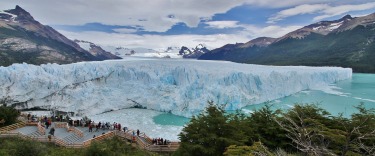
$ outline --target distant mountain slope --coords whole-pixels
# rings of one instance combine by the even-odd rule
[[[244,63],[272,65],[297,65],[320,66],[336,66],[349,67],[353,68],[354,72],[362,72],[375,73],[375,13],[366,16],[353,18],[348,15],[338,20],[332,21],[324,21],[309,25],[295,31],[289,33],[282,37],[274,39],[270,38],[258,38],[243,44],[229,44],[202,55],[199,59],[218,60],[226,60]]]
[[[103,57],[97,57],[91,54],[87,51],[83,49],[77,44],[64,36],[52,28],[41,24],[37,21],[26,11],[17,5],[15,9],[0,11],[0,66],[7,66],[16,63],[20,63],[24,62],[32,64],[55,63],[63,64],[84,61],[88,61],[110,59]]]
[[[75,40],[73,41],[80,45],[80,47],[81,47],[87,51],[94,56],[100,59],[121,59],[121,57],[115,55],[109,52],[104,50],[103,48],[98,45],[95,44],[91,42],[80,40]]]

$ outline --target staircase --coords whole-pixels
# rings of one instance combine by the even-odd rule
[[[61,139],[63,140],[68,144],[73,144],[79,142],[83,142],[83,138],[81,137],[80,137],[74,133],[72,133],[63,138]]]
[[[0,134],[2,133],[6,133],[10,131],[14,130],[18,128],[24,127],[26,124],[25,122],[18,122],[18,123],[7,126],[0,128]]]

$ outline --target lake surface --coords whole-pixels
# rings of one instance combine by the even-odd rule
[[[375,74],[353,74],[352,79],[344,80],[332,85],[330,89],[318,90],[312,90],[302,91],[293,95],[272,101],[268,102],[268,104],[271,104],[273,109],[283,109],[283,110],[292,108],[296,103],[304,104],[308,103],[309,104],[314,103],[325,109],[333,115],[337,115],[342,112],[345,117],[350,117],[351,113],[359,112],[354,107],[360,105],[358,104],[363,103],[366,108],[375,108]],[[157,124],[164,125],[171,125],[182,126],[190,120],[186,118],[166,113],[161,114],[156,116],[152,120]],[[266,103],[251,105],[242,108],[242,111],[246,113],[250,113],[255,110],[264,107]]]

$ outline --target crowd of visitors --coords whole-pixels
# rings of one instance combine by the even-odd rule
[[[152,140],[152,144],[155,145],[167,145],[171,142],[166,139],[160,138],[156,138]]]
[[[66,122],[71,126],[75,126],[88,127],[88,132],[93,132],[93,128],[95,128],[95,132],[98,132],[100,129],[105,130],[116,130],[132,134],[132,139],[130,139],[134,142],[135,141],[135,137],[143,137],[141,136],[140,135],[140,130],[138,129],[135,131],[129,132],[129,131],[128,127],[124,126],[123,126],[119,123],[113,122],[113,125],[109,122],[99,122],[97,123],[87,118],[84,118],[79,120],[75,120],[71,119],[68,115],[64,116],[65,115],[60,115],[48,117],[46,116],[38,117],[35,115],[31,115],[30,112],[27,116],[28,121],[31,122],[36,122],[41,121],[39,122],[44,123],[45,128],[47,129],[53,124],[51,123],[56,121],[61,122]],[[152,139],[152,144],[155,145],[167,145],[171,142],[167,140],[162,138],[156,138]],[[49,132],[50,135],[54,136],[55,129],[53,126]],[[97,136],[95,135],[92,137],[94,138]],[[102,135],[105,134],[103,131]]]

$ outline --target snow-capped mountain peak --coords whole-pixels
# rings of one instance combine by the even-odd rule
[[[190,49],[184,46],[182,46],[179,52],[179,55],[182,55],[184,59],[185,58],[197,58],[204,54],[205,53],[210,51],[202,44],[198,44],[195,48],[192,48]]]
[[[0,20],[3,20],[9,22],[18,22],[15,20],[17,17],[17,15],[9,13],[4,11],[0,11]]]

